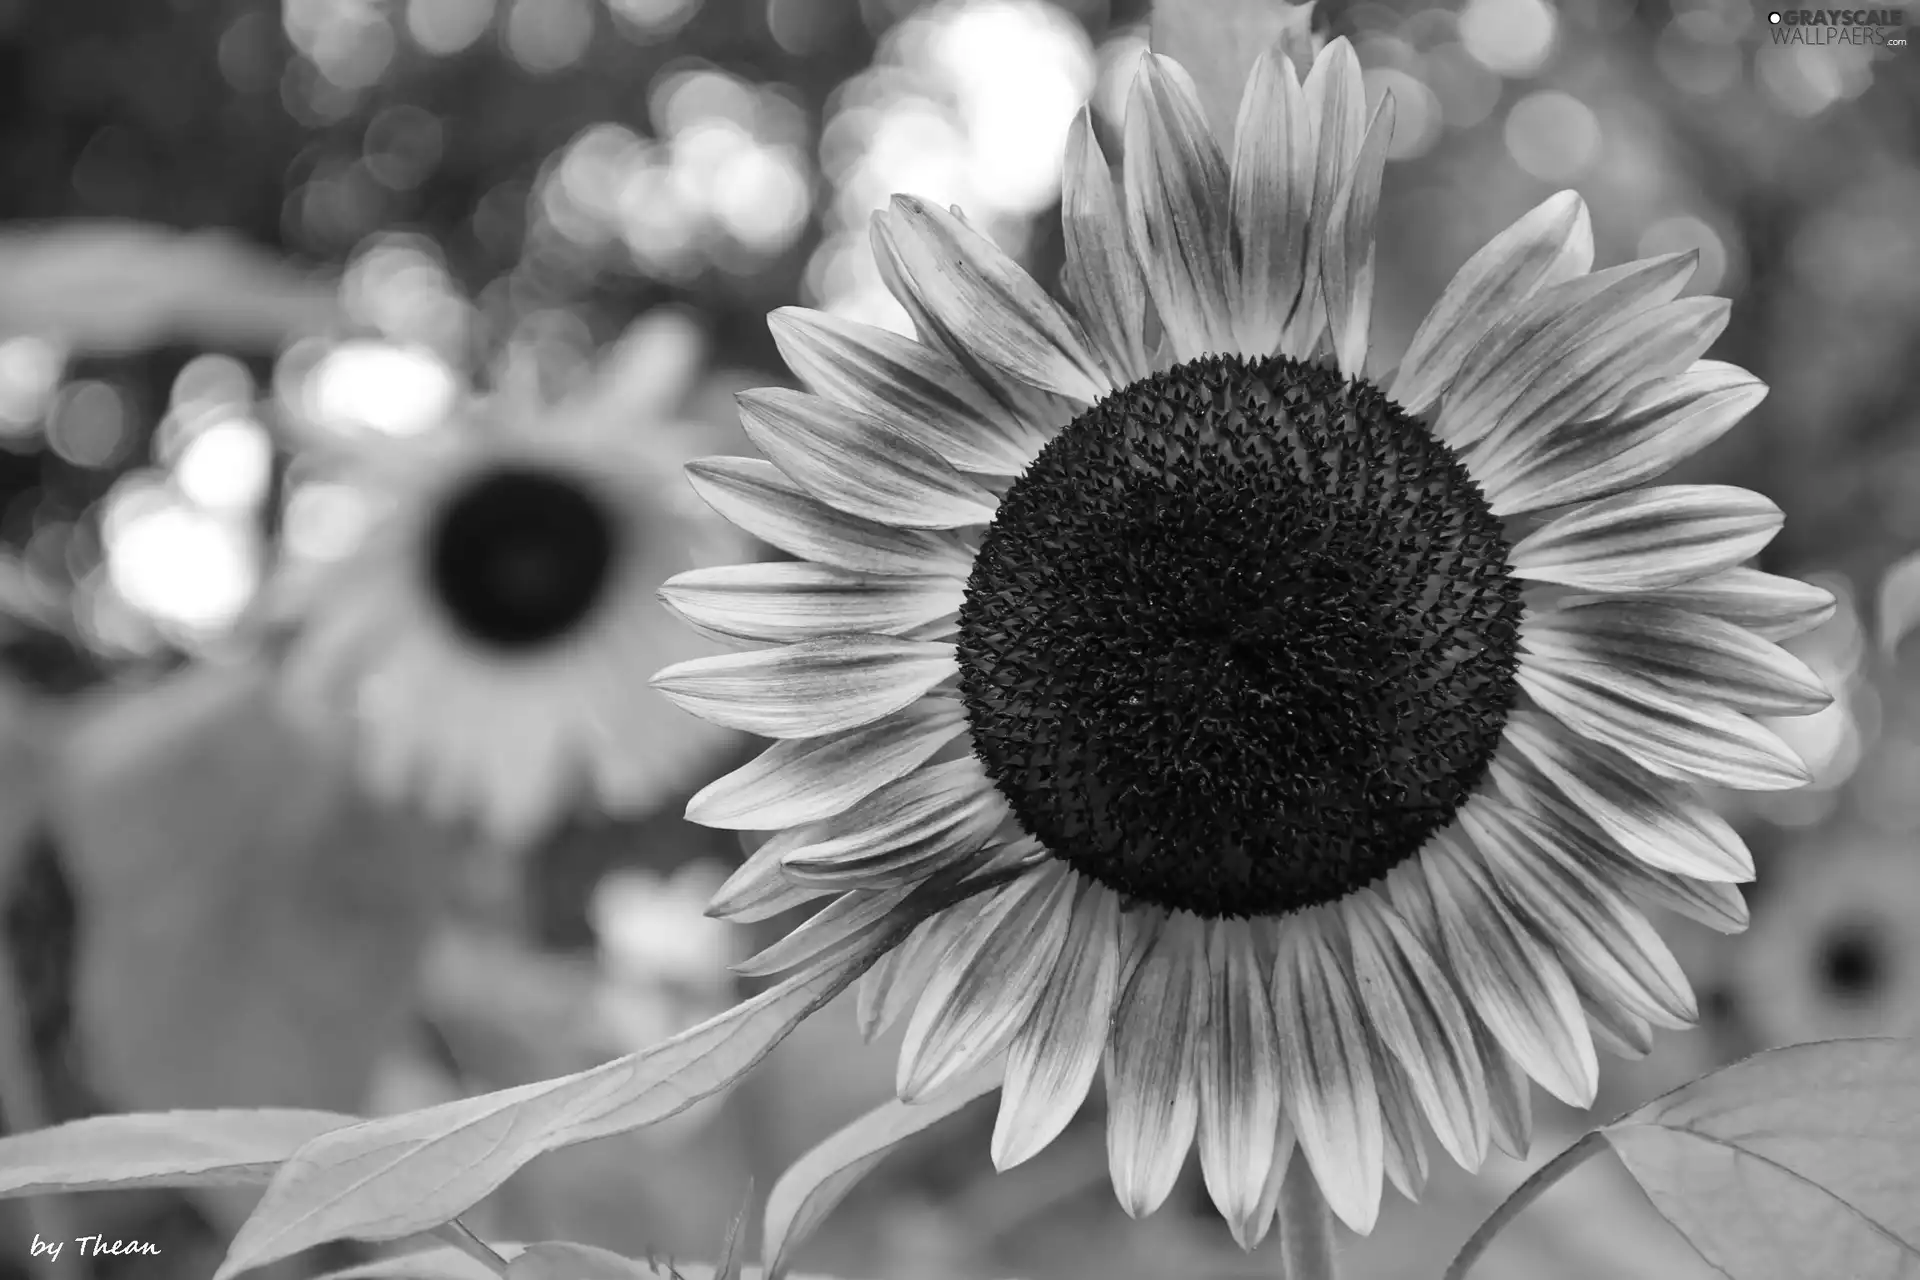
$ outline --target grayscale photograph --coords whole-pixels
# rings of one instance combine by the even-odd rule
[[[1738,0],[0,0],[0,1280],[1915,1280],[1920,1277],[1920,67],[1908,8],[1784,9]]]

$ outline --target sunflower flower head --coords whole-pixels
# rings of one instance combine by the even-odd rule
[[[535,404],[522,388],[477,398],[444,425],[415,437],[372,438],[349,447],[331,479],[355,493],[372,518],[353,549],[324,563],[301,565],[276,585],[274,608],[295,624],[284,667],[286,694],[296,714],[347,727],[366,782],[383,798],[419,802],[441,819],[475,822],[507,847],[535,838],[582,798],[628,810],[691,780],[725,747],[725,732],[707,728],[667,746],[656,730],[671,711],[652,690],[621,678],[625,661],[662,662],[708,652],[709,644],[655,620],[655,592],[666,578],[721,547],[736,556],[745,544],[688,519],[671,459],[685,431],[670,414],[698,358],[674,317],[641,322],[585,392],[555,404]]]
[[[1593,272],[1589,217],[1571,191],[1546,199],[1463,265],[1390,373],[1369,363],[1374,231],[1392,104],[1367,115],[1358,62],[1343,39],[1294,61],[1292,32],[1255,64],[1228,147],[1215,140],[1186,72],[1150,55],[1131,89],[1118,187],[1083,112],[1064,158],[1062,305],[955,213],[904,197],[875,219],[875,254],[918,340],[805,311],[775,313],[775,337],[811,394],[764,390],[741,398],[746,429],[768,460],[702,459],[689,472],[709,504],[799,561],[681,574],[663,595],[699,628],[765,647],[670,667],[654,683],[698,716],[777,739],[762,757],[697,794],[688,816],[711,825],[776,832],[719,893],[716,913],[754,920],[824,897],[818,913],[745,967],[815,973],[864,941],[909,932],[861,980],[859,1014],[869,1032],[906,1017],[899,1093],[929,1099],[982,1067],[999,1073],[995,1163],[1014,1165],[1049,1144],[1104,1076],[1110,1169],[1121,1204],[1139,1215],[1163,1202],[1194,1145],[1207,1189],[1243,1246],[1263,1238],[1296,1153],[1349,1227],[1371,1229],[1385,1181],[1416,1197],[1427,1174],[1429,1137],[1463,1167],[1528,1144],[1528,1079],[1576,1106],[1594,1097],[1597,1046],[1632,1056],[1697,1015],[1687,982],[1643,912],[1661,906],[1729,931],[1744,927],[1749,853],[1694,787],[1789,788],[1806,780],[1802,763],[1754,718],[1814,711],[1829,699],[1812,672],[1773,643],[1823,619],[1826,593],[1743,566],[1779,529],[1779,510],[1744,489],[1645,483],[1731,427],[1765,395],[1750,373],[1702,357],[1727,320],[1723,300],[1679,297],[1693,263],[1679,254]],[[983,891],[941,906],[928,889],[972,882]]]

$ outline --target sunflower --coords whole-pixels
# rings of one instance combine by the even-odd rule
[[[692,372],[688,332],[667,316],[640,323],[586,392],[543,407],[521,392],[496,393],[426,434],[365,440],[350,449],[331,479],[355,490],[374,517],[352,551],[317,565],[290,566],[269,609],[295,622],[284,666],[286,692],[296,713],[347,723],[366,782],[382,797],[414,800],[445,820],[472,820],[509,848],[539,835],[571,804],[587,797],[616,812],[638,808],[677,786],[693,785],[732,736],[716,727],[661,729],[679,714],[627,670],[711,652],[714,647],[659,619],[655,592],[673,572],[743,554],[746,544],[687,494],[678,474],[690,429],[669,415]]]
[[[1777,880],[1770,865],[1768,892],[1756,910],[1752,935],[1742,940],[1733,968],[1735,1003],[1762,1043],[1770,1047],[1821,1039],[1920,1034],[1920,859],[1910,841],[1836,834],[1829,830],[1779,860]]]
[[[1806,780],[1802,763],[1750,716],[1809,712],[1829,701],[1815,676],[1771,641],[1817,622],[1833,602],[1820,590],[1745,567],[1782,523],[1767,499],[1733,487],[1640,485],[1726,430],[1765,394],[1750,373],[1700,357],[1727,320],[1724,300],[1678,297],[1693,259],[1675,254],[1592,273],[1588,214],[1571,191],[1535,207],[1462,266],[1390,375],[1367,372],[1374,219],[1392,108],[1366,118],[1358,59],[1343,39],[1321,49],[1302,80],[1282,49],[1261,57],[1244,92],[1229,153],[1211,136],[1191,79],[1175,62],[1148,55],[1130,92],[1119,190],[1083,111],[1063,166],[1064,305],[956,214],[904,196],[875,218],[876,257],[919,340],[797,309],[774,314],[774,335],[811,394],[769,389],[741,396],[744,426],[768,461],[715,457],[690,464],[692,486],[728,518],[800,560],[678,575],[663,597],[701,629],[772,646],[675,665],[654,683],[695,715],[778,740],[761,757],[694,796],[690,819],[774,833],[720,892],[716,913],[754,920],[830,894],[820,911],[747,966],[804,971],[911,928],[861,980],[858,1011],[869,1032],[906,1015],[897,1090],[925,1100],[976,1067],[1004,1072],[991,1156],[1004,1169],[1048,1145],[1104,1076],[1110,1173],[1123,1208],[1140,1216],[1164,1201],[1194,1144],[1209,1195],[1246,1248],[1263,1238],[1296,1150],[1342,1221],[1370,1230],[1386,1179],[1414,1197],[1427,1174],[1426,1130],[1463,1167],[1529,1142],[1528,1077],[1576,1106],[1594,1097],[1597,1044],[1629,1054],[1697,1015],[1685,978],[1641,910],[1654,905],[1737,930],[1750,855],[1692,785],[1788,789]],[[983,891],[950,906],[937,893],[971,883]]]

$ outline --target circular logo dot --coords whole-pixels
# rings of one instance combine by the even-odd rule
[[[1769,13],[1769,23],[1777,25],[1782,21],[1781,14],[1777,11]]]

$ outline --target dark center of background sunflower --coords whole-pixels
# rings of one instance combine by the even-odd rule
[[[478,474],[446,502],[429,537],[428,570],[433,592],[454,622],[475,641],[498,650],[526,650],[552,642],[579,626],[603,596],[619,549],[616,523],[600,501],[578,481],[563,474],[531,468],[505,467]]]
[[[1065,428],[1007,493],[976,560],[959,620],[962,687],[976,750],[1026,829],[1072,865],[1127,897],[1215,917],[1272,915],[1341,897],[1414,855],[1482,779],[1514,702],[1520,587],[1508,574],[1502,526],[1453,452],[1369,384],[1285,358],[1214,357],[1192,361],[1116,392]]]

